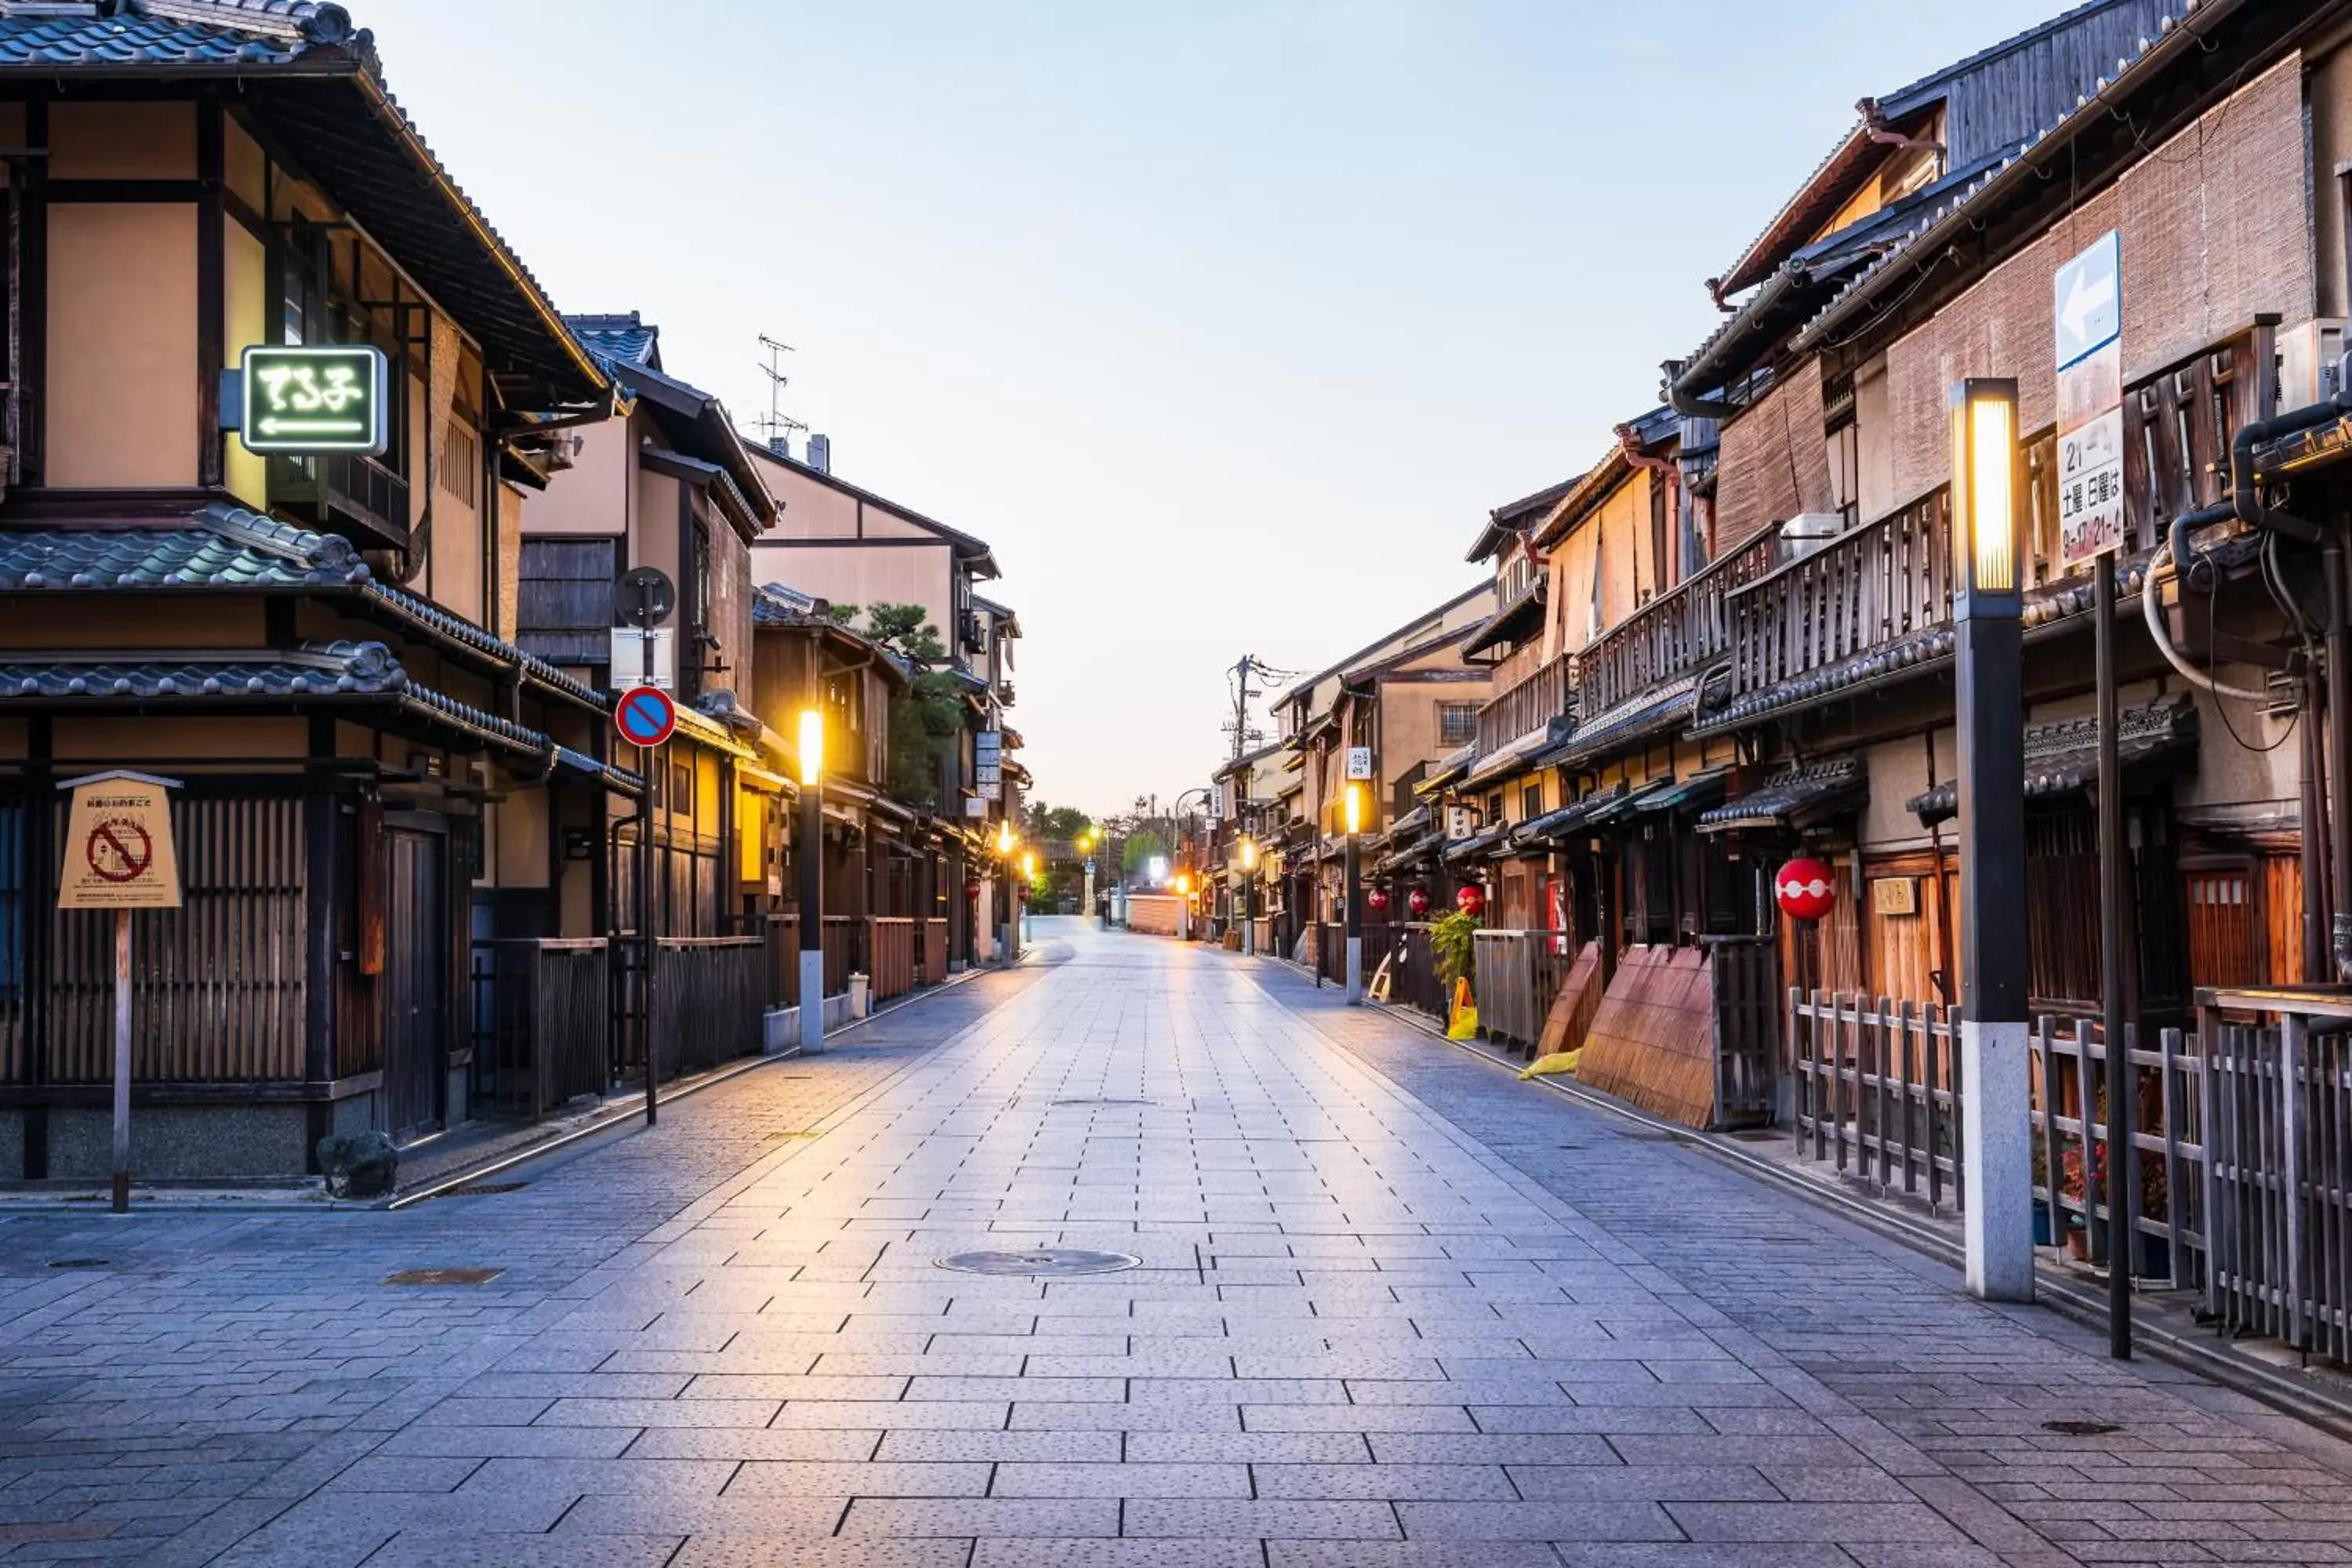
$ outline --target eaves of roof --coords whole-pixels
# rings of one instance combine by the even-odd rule
[[[781,507],[770,491],[718,397],[670,376],[648,364],[598,355],[624,390],[650,406],[676,445],[689,449],[684,453],[722,472],[736,501],[756,526],[772,523]]]
[[[402,589],[381,583],[350,542],[223,502],[182,518],[0,531],[0,593],[170,593],[280,592],[355,596],[375,616],[423,633],[475,660],[520,673],[528,685],[600,712],[605,700],[594,689],[468,621]]]
[[[1511,535],[1521,531],[1549,513],[1562,497],[1579,481],[1571,478],[1493,509],[1465,560],[1474,563],[1492,557]]]
[[[1538,549],[1549,548],[1568,533],[1608,497],[1611,492],[1634,472],[1622,444],[1614,445],[1556,504],[1535,531],[1531,542]]]
[[[440,163],[386,88],[372,34],[353,28],[348,12],[333,4],[254,5],[230,0],[172,0],[116,9],[12,6],[0,16],[0,79],[70,86],[89,81],[232,79],[242,102],[301,157],[304,168],[467,331],[494,353],[493,371],[520,371],[555,403],[593,402],[610,397],[611,381],[563,323],[535,279]]]
[[[1545,600],[1547,577],[1538,572],[1520,593],[1482,624],[1470,629],[1460,651],[1465,658],[1504,641],[1524,641],[1526,632],[1540,626]]]
[[[1430,618],[1449,614],[1479,595],[1493,593],[1493,580],[1488,576],[1431,610],[1424,611],[1341,659],[1297,682],[1273,700],[1274,706],[1289,704],[1312,692],[1321,682],[1356,668],[1391,643]]]
[[[2099,780],[2099,749],[2095,719],[2079,719],[2027,727],[2024,743],[2024,795],[2027,800],[2051,798],[2085,790]],[[2125,769],[2141,768],[2162,759],[2184,758],[2194,754],[2198,731],[2196,708],[2185,694],[2178,694],[2147,707],[2126,710],[2117,716],[2116,749],[2119,765]],[[1958,814],[1958,781],[1946,781],[1909,798],[1906,807],[1930,827]]]
[[[2185,125],[2212,100],[2209,92],[2134,108],[2176,66],[2219,73],[2217,81],[2238,84],[2331,11],[2331,6],[2253,4],[2252,0],[2184,0],[2180,17],[2167,16],[2112,76],[2102,76],[2069,113],[2002,155],[1999,163],[1918,216],[1798,331],[1790,346],[1800,353],[1851,340],[1901,305],[1901,319],[1935,310],[1955,291],[2028,243],[2043,226],[2033,223],[1997,237],[1989,226],[2012,204],[2030,210],[2038,201],[2071,206],[2088,199]],[[2091,146],[2094,131],[2105,138]]]
[[[1700,691],[1701,677],[1694,673],[1633,695],[1612,708],[1578,725],[1560,744],[1535,759],[1534,765],[1576,768],[1640,741],[1681,729],[1687,721]]]
[[[126,650],[33,654],[17,649],[0,661],[0,708],[59,705],[149,709],[161,704],[211,710],[324,701],[383,706],[479,743],[544,760],[553,756],[555,743],[546,735],[415,681],[388,647],[381,642],[340,639],[308,643],[293,649]]]

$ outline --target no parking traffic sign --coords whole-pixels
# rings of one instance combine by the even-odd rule
[[[660,745],[670,738],[677,725],[675,703],[667,693],[651,686],[637,686],[623,694],[614,710],[614,725],[623,741],[646,748]]]

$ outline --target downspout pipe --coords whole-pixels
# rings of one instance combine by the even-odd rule
[[[1679,524],[1679,492],[1681,478],[1679,464],[1651,455],[1643,449],[1633,426],[1629,423],[1620,423],[1615,427],[1624,459],[1632,468],[1664,476],[1666,491],[1666,512],[1670,521]],[[1655,592],[1665,592],[1664,563],[1653,563]]]

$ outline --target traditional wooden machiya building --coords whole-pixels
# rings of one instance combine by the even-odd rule
[[[566,825],[596,825],[642,784],[613,758],[601,692],[516,643],[523,510],[569,458],[572,431],[609,416],[620,395],[390,99],[371,40],[334,5],[187,4],[12,6],[0,13],[0,132],[9,187],[5,495],[0,500],[0,1174],[68,1177],[103,1169],[109,1058],[102,915],[55,912],[61,778],[118,766],[173,777],[184,907],[138,914],[133,1102],[142,1173],[215,1176],[302,1172],[323,1132],[372,1126],[405,1137],[453,1123],[501,1088],[469,1047],[467,950],[478,930],[562,921],[573,861]],[[383,452],[262,457],[224,430],[221,374],[250,346],[372,344],[385,363]]]

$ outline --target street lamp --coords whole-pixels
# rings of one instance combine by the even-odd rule
[[[1970,378],[1953,385],[1950,405],[1953,456],[1950,495],[1957,664],[1960,910],[1962,1158],[1967,1178],[1964,1226],[1967,1289],[1980,1300],[2026,1301],[2033,1297],[2029,1047],[2028,1043],[2021,668],[2021,561],[2015,381]]]
[[[997,851],[1000,862],[1000,891],[1003,905],[1000,925],[1000,946],[1003,962],[1010,965],[1017,957],[1016,940],[1019,927],[1015,924],[1013,856],[1014,841],[1010,816],[1001,819],[997,843]]]
[[[1180,871],[1173,877],[1172,887],[1179,900],[1177,936],[1181,942],[1189,940],[1191,879],[1189,874]]]
[[[1034,851],[1024,850],[1022,857],[1022,880],[1019,891],[1020,901],[1018,905],[1023,939],[1024,942],[1031,938],[1030,917],[1030,905],[1035,879],[1035,857]]]
[[[1257,853],[1254,839],[1245,833],[1239,840],[1240,863],[1244,875],[1242,882],[1243,902],[1242,951],[1245,956],[1255,956],[1255,913]]]
[[[798,723],[799,809],[799,1036],[803,1054],[818,1054],[823,1050],[824,971],[822,940],[822,859],[824,717],[820,710],[812,708],[802,710]]]
[[[1362,819],[1362,785],[1350,782],[1344,794],[1345,839],[1345,918],[1346,951],[1345,965],[1346,1004],[1360,1005],[1363,994],[1362,951],[1362,893],[1359,839]]]

